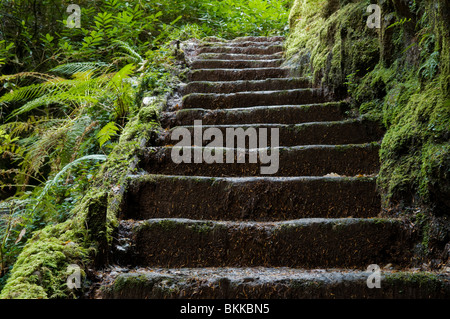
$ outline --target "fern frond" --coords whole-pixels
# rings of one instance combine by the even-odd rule
[[[121,87],[121,85],[122,81],[130,76],[133,72],[135,68],[135,64],[129,64],[125,66],[122,69],[115,73],[113,77],[111,79],[108,85],[113,88],[117,88]]]
[[[59,158],[60,156],[62,164],[69,163],[71,160],[74,152],[77,147],[77,143],[79,139],[84,133],[86,128],[91,124],[92,120],[89,116],[81,116],[76,118],[72,121],[71,125],[65,137],[63,146],[60,152]]]
[[[63,174],[64,174],[76,165],[77,165],[82,162],[87,160],[104,161],[108,158],[104,155],[89,155],[78,159],[72,162],[67,165],[59,172],[55,176],[53,179],[47,182],[44,188],[37,198],[36,203],[32,209],[33,213],[34,212],[41,202],[43,198],[47,193],[52,186],[56,184]]]
[[[120,130],[117,126],[115,122],[110,122],[104,126],[97,135],[98,140],[100,147],[101,147],[112,138],[112,136],[116,135],[119,130]]]
[[[138,53],[127,43],[123,41],[119,40],[114,40],[113,42],[123,49],[128,52],[128,55],[127,56],[133,59],[136,63],[140,63],[144,62],[144,58]]]
[[[61,92],[67,89],[69,86],[74,84],[72,80],[62,80],[64,81],[52,82],[46,82],[38,84],[34,84],[14,90],[11,92],[9,92],[0,98],[0,103],[5,103],[25,101],[34,98],[38,97],[50,92]]]
[[[17,79],[21,78],[30,77],[46,81],[55,80],[62,80],[59,77],[44,73],[34,72],[23,72],[11,75],[6,75],[0,76],[0,82],[14,80],[12,79]]]
[[[73,75],[77,73],[81,73],[90,71],[92,72],[96,71],[101,70],[106,73],[111,67],[111,65],[106,63],[100,62],[77,62],[75,63],[70,63],[58,66],[50,70],[50,72],[59,73],[59,74],[68,75]]]
[[[12,112],[8,120],[14,117],[30,111],[36,108],[53,104],[59,104],[64,105],[77,104],[79,105],[89,103],[93,103],[93,104],[98,102],[97,98],[83,94],[72,94],[69,92],[63,92],[53,95],[46,95],[35,99],[27,103],[18,109]]]

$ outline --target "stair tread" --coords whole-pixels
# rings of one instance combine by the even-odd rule
[[[248,80],[262,80],[270,78],[288,78],[292,72],[290,68],[272,67],[266,67],[264,68],[257,68],[235,69],[199,69],[191,70],[188,74],[188,79],[190,82],[197,81],[225,81]]]
[[[234,131],[242,129],[246,132],[249,130],[254,130],[267,129],[270,136],[273,132],[278,134],[280,146],[319,145],[332,145],[361,144],[373,142],[380,140],[383,135],[383,130],[378,124],[361,118],[352,119],[337,121],[333,121],[311,122],[296,124],[264,123],[248,124],[206,124],[201,127],[202,131],[212,128],[219,129],[226,138],[228,129],[234,129]],[[165,135],[161,137],[161,144],[172,145],[177,143],[171,139],[172,133],[178,128],[186,128],[190,133],[191,137],[195,135],[196,125],[184,125],[175,127],[164,133]],[[203,146],[208,145],[210,141],[202,140]],[[271,130],[279,130],[277,132]]]
[[[259,80],[248,80],[226,81],[194,81],[180,87],[183,95],[194,93],[211,93],[222,94],[242,92],[272,91],[277,90],[281,90],[305,88],[309,88],[312,86],[309,78],[289,77],[291,78],[271,78]]]
[[[142,175],[132,175],[128,177],[129,186],[122,212],[125,218],[141,219],[167,217],[182,217],[196,219],[254,220],[263,221],[276,221],[312,217],[375,217],[379,215],[381,208],[380,198],[376,191],[376,177],[363,176],[357,177],[331,176],[290,176],[286,177],[272,176],[224,177],[147,174]]]
[[[207,267],[230,266],[239,267],[266,266],[315,268],[320,267],[362,267],[372,264],[383,264],[392,263],[402,266],[410,253],[409,249],[399,253],[399,247],[403,246],[407,236],[401,220],[375,218],[312,218],[274,222],[194,220],[183,218],[161,218],[157,219],[121,221],[119,233],[124,232],[131,235],[129,258],[131,265],[174,267]]]
[[[258,124],[263,124],[276,123],[289,125],[307,123],[341,121],[345,120],[344,113],[348,108],[347,102],[329,102],[325,103],[319,103],[299,105],[273,105],[263,106],[243,107],[224,109],[209,109],[199,108],[181,109],[177,111],[163,113],[161,120],[163,127],[188,126],[193,124],[195,120],[202,120],[204,125],[220,125],[243,124],[249,123]]]
[[[421,298],[446,298],[450,296],[450,274],[435,272],[422,272],[406,270],[398,271],[382,270],[380,279],[381,289],[368,289],[367,284],[368,278],[372,273],[366,270],[336,269],[319,269],[309,270],[305,269],[256,267],[250,268],[234,268],[230,267],[218,268],[144,268],[123,272],[120,268],[116,267],[104,274],[108,283],[104,283],[100,296],[123,298],[158,298],[162,296],[170,298],[219,298],[223,299],[242,298],[270,299],[275,298],[334,298],[410,298],[414,296]],[[421,286],[416,282],[422,282]]]
[[[173,173],[186,175],[203,176],[257,176],[262,174],[261,167],[266,165],[261,160],[260,155],[262,151],[278,152],[279,156],[277,171],[272,176],[311,176],[324,175],[332,173],[341,175],[354,176],[361,174],[376,174],[379,169],[379,144],[356,144],[339,146],[331,145],[321,145],[263,148],[230,148],[222,147],[218,148],[191,146],[181,148],[184,154],[190,154],[191,161],[187,163],[173,163],[172,154],[180,154],[181,147],[171,146],[151,148],[146,153],[141,165],[148,172],[157,172],[161,174]],[[223,153],[216,164],[218,156],[213,159],[202,159],[202,163],[194,163],[195,152],[200,151],[204,154],[209,154],[214,149],[214,154]],[[227,163],[227,152],[233,152],[233,163]],[[238,159],[244,159],[245,163],[238,163]],[[249,158],[255,160],[250,163]]]
[[[249,60],[262,59],[266,60],[269,59],[276,59],[282,57],[283,52],[277,52],[279,53],[269,54],[253,54],[231,53],[204,53],[198,54],[197,59],[224,59],[231,60],[242,59],[246,60],[251,59]]]

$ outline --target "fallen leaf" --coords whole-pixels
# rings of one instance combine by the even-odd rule
[[[15,244],[17,244],[22,239],[26,232],[26,228],[24,228],[19,234],[19,235],[16,241],[15,240]]]

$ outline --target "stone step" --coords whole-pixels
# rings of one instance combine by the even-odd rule
[[[172,140],[173,131],[183,127],[188,130],[191,136],[191,141],[193,141],[196,132],[203,132],[208,129],[219,129],[222,133],[224,142],[227,135],[242,133],[254,134],[255,130],[258,134],[264,133],[265,128],[268,135],[268,142],[267,146],[274,146],[270,141],[271,133],[278,134],[279,138],[279,146],[329,145],[362,144],[381,140],[384,133],[379,124],[377,123],[362,119],[351,119],[351,120],[327,122],[320,122],[304,123],[295,125],[277,124],[252,124],[220,125],[184,126],[176,127],[162,134],[161,135],[161,146],[166,145],[173,145],[177,144],[179,140]],[[195,146],[207,146],[211,141],[204,139],[202,145]],[[193,142],[189,145],[194,145]]]
[[[192,82],[195,81],[229,81],[252,80],[263,80],[271,78],[286,78],[290,76],[291,70],[287,68],[250,68],[248,69],[201,69],[193,70],[188,73],[188,81]]]
[[[306,219],[278,222],[246,222],[212,221],[181,219],[164,219],[138,221],[122,221],[118,232],[127,235],[119,243],[129,238],[130,250],[125,253],[130,266],[177,268],[182,267],[290,267],[297,268],[366,267],[372,264],[384,265],[389,263],[402,266],[408,263],[411,253],[406,242],[408,238],[407,232],[400,221],[389,219]]]
[[[286,37],[282,36],[248,36],[235,38],[231,40],[228,40],[221,38],[213,36],[202,38],[201,43],[205,42],[210,43],[218,43],[223,42],[230,43],[255,42],[259,43],[260,42],[284,42]]]
[[[155,174],[199,176],[231,177],[250,176],[263,176],[264,174],[274,176],[322,176],[332,173],[348,176],[354,176],[366,174],[375,176],[379,169],[379,154],[380,146],[376,144],[365,144],[363,145],[328,146],[283,147],[268,149],[239,149],[188,147],[181,148],[173,147],[152,148],[147,151],[141,165],[147,172]],[[187,163],[175,163],[171,153],[175,156],[190,154]],[[261,161],[260,154],[271,154],[270,162],[266,160]],[[198,154],[203,163],[193,163]],[[267,168],[271,164],[271,170],[264,171],[263,167]]]
[[[155,175],[129,176],[127,191],[122,208],[123,218],[130,219],[169,218],[185,218],[215,220],[243,220],[276,221],[312,217],[376,217],[380,213],[381,207],[380,197],[376,190],[376,178],[362,177],[240,177],[242,178]]]
[[[255,42],[283,42],[285,41],[285,37],[283,36],[273,36],[269,37],[261,36],[249,36],[245,37],[239,37],[234,39],[228,42],[234,43],[235,42],[250,42],[248,41]]]
[[[195,120],[202,120],[204,125],[220,125],[243,124],[251,123],[258,124],[276,123],[283,124],[298,124],[312,122],[342,121],[345,117],[345,113],[349,108],[347,103],[343,102],[330,102],[321,104],[297,105],[265,106],[260,106],[241,108],[211,110],[203,109],[182,109],[176,112],[167,112],[161,115],[161,120],[162,126],[166,128],[178,126],[193,125]]]
[[[266,105],[294,105],[318,103],[324,103],[327,99],[324,95],[322,89],[314,89],[309,88],[305,89],[300,89],[277,91],[242,92],[225,94],[203,93],[194,93],[184,96],[182,102],[182,108],[186,109],[191,108],[220,109],[239,108]]]
[[[272,45],[251,46],[245,47],[229,45],[215,46],[199,46],[197,50],[198,54],[207,53],[218,53],[237,54],[241,54],[264,55],[269,55],[277,53],[283,52],[283,46],[279,44],[270,44]]]
[[[198,45],[200,48],[207,47],[238,47],[242,48],[247,47],[259,47],[278,46],[282,46],[284,42],[278,41],[225,41],[221,40],[223,41],[203,41]]]
[[[370,299],[446,299],[450,298],[450,275],[444,273],[381,270],[380,283],[380,288],[369,288],[367,284],[374,272],[365,270],[331,269],[319,269],[311,270],[288,268],[268,268],[264,267],[244,268],[179,268],[175,269],[157,268],[143,268],[131,271],[122,271],[117,267],[104,273],[109,283],[102,286],[98,293],[100,298],[109,299],[240,299]],[[263,307],[259,302],[258,307]],[[262,313],[267,310],[263,308]],[[215,313],[220,310],[215,309]]]
[[[274,79],[255,80],[243,81],[220,81],[216,82],[206,81],[191,82],[180,87],[180,94],[185,95],[195,93],[209,93],[224,94],[241,92],[262,91],[287,90],[305,88],[311,88],[311,83],[309,78],[276,78]]]
[[[279,59],[273,60],[220,60],[207,59],[203,60],[194,60],[190,66],[191,69],[234,69],[257,68],[270,68],[277,67],[281,66],[283,60]]]
[[[198,54],[196,58],[202,60],[200,59],[206,60],[204,59],[226,60],[270,60],[279,59],[283,57],[283,52],[277,52],[279,53],[269,54],[249,54],[227,53],[206,53]]]

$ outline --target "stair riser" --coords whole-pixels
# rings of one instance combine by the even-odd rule
[[[290,76],[292,70],[280,68],[260,68],[258,69],[202,69],[190,71],[188,75],[188,81],[192,82],[195,81],[230,81],[253,80],[265,80],[271,78],[286,78]]]
[[[362,123],[358,121],[349,121],[347,122],[338,122],[334,123],[330,122],[318,123],[311,124],[307,123],[299,125],[286,126],[276,125],[270,126],[260,125],[244,126],[246,125],[232,127],[222,126],[215,126],[221,131],[225,141],[227,135],[231,134],[226,129],[234,129],[230,131],[237,132],[236,130],[241,127],[246,133],[249,128],[254,128],[259,133],[261,128],[267,128],[267,132],[272,133],[274,129],[278,128],[279,140],[279,146],[325,145],[362,144],[380,140],[384,134],[376,123]],[[168,145],[176,145],[179,140],[172,140],[171,130],[163,139],[163,144]],[[195,130],[194,126],[187,126],[192,139],[195,134]],[[204,125],[202,127],[202,137],[205,131],[210,128]],[[211,141],[203,140],[203,146],[207,146]],[[275,146],[270,144],[268,140],[268,146]]]
[[[284,42],[286,37],[282,36],[262,37],[249,36],[247,37],[241,37],[234,39],[228,42],[234,43],[245,42],[251,41],[254,42]]]
[[[164,113],[160,121],[165,128],[170,127],[194,125],[194,120],[202,120],[203,125],[220,125],[243,124],[253,123],[258,124],[267,123],[296,124],[312,122],[339,121],[344,120],[344,113],[348,106],[344,103],[328,103],[314,105],[298,106],[261,107],[244,109],[216,110],[194,109],[187,109],[176,112]]]
[[[385,221],[381,222],[359,220],[355,222],[324,222],[293,225],[286,224],[262,226],[253,223],[237,224],[186,221],[182,222],[150,220],[133,229],[132,241],[134,249],[135,265],[149,267],[166,267],[170,268],[185,267],[294,267],[310,268],[349,267],[366,267],[371,264],[403,263],[405,256],[392,256],[391,252],[401,245],[400,235],[402,231],[400,224]]]
[[[192,82],[181,88],[180,92],[182,95],[186,95],[194,93],[206,93],[225,94],[241,92],[263,91],[286,90],[305,88],[310,88],[311,86],[309,79],[292,79],[273,79],[250,81],[222,82]]]
[[[153,218],[184,218],[214,220],[239,220],[278,221],[311,217],[376,217],[380,212],[380,198],[376,190],[376,180],[364,178],[282,178],[275,180],[270,178],[258,179],[235,180],[231,179],[158,176],[151,176],[146,178],[132,180],[127,193],[122,210],[124,218],[137,220]]]
[[[198,54],[207,53],[215,53],[238,54],[262,55],[270,55],[282,52],[283,50],[283,46],[274,44],[276,45],[264,46],[254,46],[246,47],[224,46],[204,46],[198,48]]]
[[[228,41],[226,42],[222,41],[202,42],[199,46],[200,48],[209,47],[257,47],[278,46],[282,46],[284,42],[280,41],[274,41],[276,40],[267,41],[254,41],[248,40],[250,41]]]
[[[278,59],[282,58],[283,54],[282,52],[278,52],[280,53],[270,54],[250,54],[216,53],[207,53],[199,54],[196,59],[203,59],[226,60],[269,60]]]
[[[322,176],[332,172],[340,175],[353,176],[360,174],[376,174],[379,169],[379,145],[370,146],[358,146],[344,147],[319,147],[300,149],[279,149],[274,154],[278,153],[278,170],[271,176]],[[177,156],[182,151],[175,148],[164,148],[148,154],[142,163],[142,167],[149,173],[173,175],[202,176],[228,176],[232,177],[247,176],[262,176],[261,167],[268,165],[261,162],[258,151],[244,151],[237,156],[238,151],[232,148],[227,151],[233,154],[232,163],[227,163],[231,158],[227,159],[226,150],[219,150],[222,152],[221,163],[194,163],[194,159],[199,151],[201,158],[206,159],[211,153],[199,148],[186,148],[185,152],[191,155],[188,163],[175,164],[171,155]],[[250,159],[256,159],[258,163],[250,163]],[[244,160],[244,163],[238,163],[238,160]]]
[[[382,284],[381,289],[369,289],[367,285],[368,274],[357,275],[345,274],[333,276],[311,274],[310,278],[301,276],[264,278],[252,277],[237,279],[221,276],[211,278],[202,276],[192,277],[177,276],[169,274],[153,274],[123,274],[116,279],[113,286],[104,289],[102,297],[106,299],[211,299],[446,299],[450,298],[450,285],[443,282],[429,281],[417,282],[412,274],[402,279],[396,279],[395,274],[381,275],[380,280]]]
[[[323,93],[323,91],[319,89],[297,89],[299,90],[279,91],[257,92],[246,92],[231,94],[192,94],[188,95],[183,98],[182,107],[185,109],[193,108],[216,109],[240,108],[267,105],[275,106],[278,105],[295,105],[306,104],[323,103],[327,100]]]
[[[267,60],[251,61],[241,61],[237,60],[233,61],[225,60],[195,60],[191,65],[191,69],[234,69],[257,68],[263,68],[280,67],[282,60],[273,60],[265,61]]]

